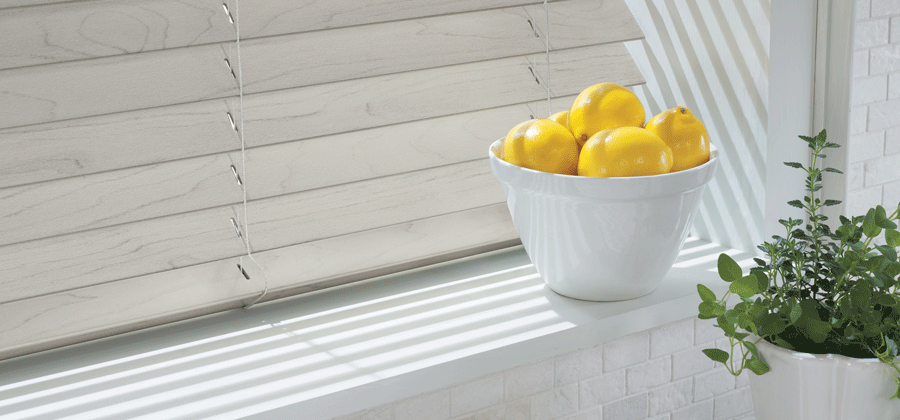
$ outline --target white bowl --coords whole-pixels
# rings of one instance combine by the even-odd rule
[[[697,167],[673,173],[652,176],[609,178],[584,177],[546,173],[515,166],[497,158],[501,139],[490,145],[489,158],[493,172],[503,185],[512,218],[526,251],[538,272],[552,290],[564,296],[591,301],[614,301],[636,298],[650,293],[657,288],[679,253],[705,187],[712,178],[718,162],[718,152],[712,145],[710,161]]]
[[[756,345],[771,370],[763,375],[749,374],[750,387],[753,395],[754,413],[758,420],[900,420],[900,401],[890,399],[897,389],[888,365],[875,358],[857,359],[840,355],[803,353],[778,347],[763,340]]]

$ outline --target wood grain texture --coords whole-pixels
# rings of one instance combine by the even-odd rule
[[[224,206],[0,247],[0,287],[5,291],[0,299],[4,302],[192,265],[239,255],[243,252],[243,244],[237,237],[228,219],[242,220],[240,205]],[[505,201],[502,189],[491,173],[486,159],[412,172],[249,202],[251,243],[255,251],[272,249],[488,205]]]
[[[257,146],[315,137],[540,100],[547,97],[543,87],[537,84],[529,69],[529,60],[523,57],[509,58],[328,84],[275,92],[245,96],[245,135],[249,145]],[[232,99],[210,101],[0,130],[0,148],[18,152],[0,154],[0,188],[229,151],[240,150],[240,139],[231,129],[226,114],[232,108]],[[553,90],[575,93],[599,80],[616,80],[624,84],[642,83],[643,79],[623,47],[612,44],[578,49],[553,55]],[[565,64],[569,58],[583,64]],[[533,66],[539,73],[543,65]]]
[[[0,71],[0,116],[0,127],[11,127],[167,105],[237,95],[237,86],[224,61],[225,53],[218,44],[181,49],[167,50]]]
[[[564,49],[587,45],[633,40],[643,38],[642,32],[624,0],[573,0],[564,2],[549,4],[549,29],[551,49]],[[546,36],[547,15],[542,5],[538,6],[525,8],[533,22],[537,23],[534,28],[545,38]]]
[[[147,0],[128,2],[109,0],[98,0],[5,10],[0,15],[0,39],[4,39],[4,46],[0,50],[0,68],[11,68],[126,54],[233,40],[235,36],[234,28],[225,14],[220,0]]]
[[[44,64],[231,41],[235,40],[235,30],[222,5],[226,2],[233,17],[235,12],[235,1],[201,0],[143,0],[139,2],[122,2],[111,0],[94,0],[5,10],[0,15],[0,38],[8,41],[0,51],[0,69]],[[248,39],[384,22],[532,4],[535,0],[458,0],[442,2],[423,0],[374,0],[365,2],[328,0],[300,2],[288,0],[243,0],[240,5],[243,10],[240,33],[243,39]],[[0,8],[16,6],[16,0],[0,1]]]
[[[522,7],[500,9],[248,40],[242,44],[244,93],[256,93],[409,71],[542,52],[545,46],[528,23],[528,15]],[[0,111],[5,117],[0,123],[0,127],[11,127],[224,97],[235,94],[235,83],[224,60],[228,56],[235,69],[237,60],[230,44],[206,45],[0,71]],[[632,39],[636,26],[605,29],[599,38],[594,31],[582,30],[583,22],[575,18],[581,46]],[[553,5],[561,13],[576,13],[608,19],[605,8],[585,7],[586,0],[575,0]],[[558,30],[565,33],[567,26],[564,22]]]
[[[0,218],[6,223],[0,224],[0,245],[9,244],[241,202],[243,194],[230,168],[233,164],[239,173],[248,177],[248,196],[251,200],[276,196],[482,158],[490,144],[516,124],[529,118],[528,108],[522,104],[504,107],[292,142],[247,149],[247,174],[242,173],[240,152],[222,153],[9,188],[0,189]]]
[[[0,360],[6,358],[239,307],[255,298],[261,292],[261,275],[253,265],[248,266],[251,282],[241,277],[235,266],[238,258],[230,258],[185,268],[57,293],[0,305]],[[258,253],[254,256],[266,269],[270,283],[266,301],[331,285],[342,284],[517,244],[518,238],[505,203],[462,211]]]

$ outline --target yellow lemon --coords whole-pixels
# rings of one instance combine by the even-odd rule
[[[660,113],[648,121],[645,128],[658,136],[671,148],[674,155],[674,161],[673,172],[688,169],[702,164],[708,161],[710,157],[710,145],[708,133],[703,124],[685,107],[679,106]]]
[[[575,137],[583,143],[596,133],[606,129],[626,126],[639,127],[643,125],[645,117],[644,108],[639,99],[634,93],[622,86],[614,83],[600,83],[586,89],[579,94],[570,108],[568,118],[569,128]]]
[[[569,111],[567,110],[553,114],[550,119],[564,126],[571,131],[568,124],[568,117]],[[579,151],[584,144],[587,138],[583,139],[576,137],[576,141],[578,142]]]
[[[602,131],[592,136],[585,144],[581,152],[578,165],[578,175],[596,177],[621,177],[655,175],[668,173],[673,165],[673,154],[671,148],[664,143],[660,138],[648,130],[637,127],[621,127]]]
[[[514,165],[540,171],[561,174],[576,175],[579,153],[579,149],[574,137],[565,126],[549,119],[534,119],[519,124],[512,129],[502,143],[501,158]]]

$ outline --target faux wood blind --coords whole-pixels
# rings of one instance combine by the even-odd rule
[[[0,359],[240,306],[262,292],[262,275],[247,263],[250,282],[235,267],[245,251],[229,220],[240,220],[242,193],[231,168],[241,171],[240,139],[229,119],[238,120],[235,30],[225,11],[235,11],[233,1],[193,0],[88,1],[0,0]],[[341,1],[240,0],[248,195],[252,249],[270,277],[268,300],[506,246],[518,242],[499,183],[493,178],[486,158],[488,145],[530,115],[545,117],[544,10],[535,0],[397,0]],[[643,37],[623,0],[569,0],[550,3],[552,93],[560,110],[583,88],[604,80],[630,85],[644,82],[622,42]]]

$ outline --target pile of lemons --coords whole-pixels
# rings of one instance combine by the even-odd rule
[[[655,175],[684,170],[703,164],[709,160],[710,152],[709,136],[703,124],[685,107],[679,106],[660,113],[644,124],[645,110],[639,99],[633,92],[616,83],[602,83],[589,87],[580,93],[569,110],[552,115],[549,119],[534,119],[519,124],[512,129],[502,143],[499,158],[514,165],[540,171],[560,174],[599,177],[621,177]]]

